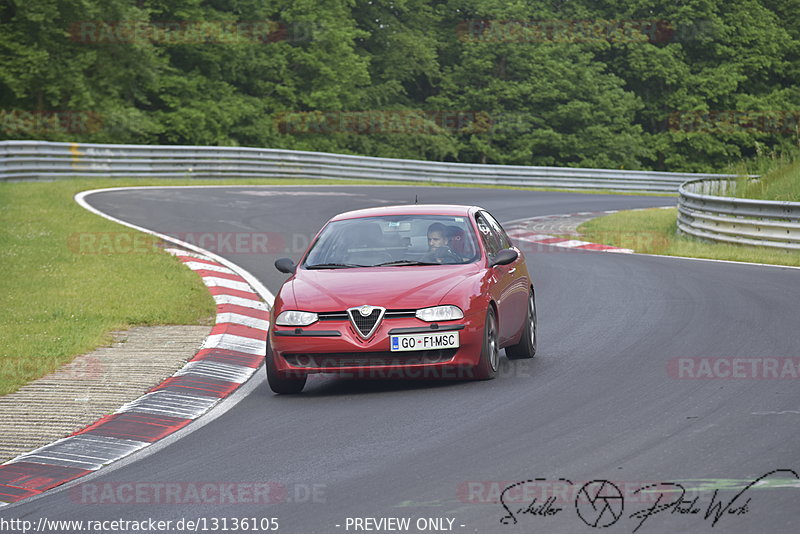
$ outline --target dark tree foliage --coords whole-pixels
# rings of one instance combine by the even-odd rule
[[[695,171],[718,171],[733,161],[769,150],[778,152],[797,147],[800,134],[800,0],[525,0],[0,0],[0,139],[33,139],[88,142],[257,146],[463,162]]]

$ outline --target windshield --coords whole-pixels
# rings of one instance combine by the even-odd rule
[[[474,233],[467,217],[430,215],[404,215],[351,219],[331,222],[324,229],[308,254],[304,266],[309,269],[387,266],[401,266],[451,264],[464,264],[478,260],[479,253]]]

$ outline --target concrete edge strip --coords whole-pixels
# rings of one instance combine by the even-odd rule
[[[21,501],[96,471],[105,466],[132,454],[179,430],[208,411],[244,384],[254,375],[265,352],[268,329],[268,310],[275,298],[255,277],[235,264],[190,244],[122,221],[102,213],[87,204],[85,200],[86,195],[106,189],[80,193],[74,197],[78,203],[89,211],[119,223],[156,236],[191,250],[169,248],[167,252],[176,256],[187,266],[199,274],[215,300],[217,309],[216,325],[193,359],[145,395],[120,407],[115,413],[104,417],[74,434],[28,452],[0,465],[0,507]],[[227,311],[232,305],[248,310],[247,315]],[[224,290],[233,290],[241,293],[234,296],[225,294]],[[219,277],[220,273],[238,275],[232,281],[230,276]],[[223,362],[214,360],[215,353],[225,358]]]

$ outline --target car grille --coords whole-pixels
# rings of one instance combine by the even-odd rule
[[[436,350],[401,353],[384,351],[351,353],[297,354],[288,353],[283,355],[287,362],[294,367],[309,368],[367,367],[382,366],[400,366],[420,364],[442,363],[452,360],[456,353],[457,349],[443,349]]]
[[[366,316],[362,316],[360,312],[360,307],[355,307],[345,311],[340,311],[318,312],[319,321],[349,321],[353,327],[363,339],[369,338],[383,319],[412,318],[416,316],[416,310],[412,309],[405,309],[385,310],[380,307],[373,307],[372,312]]]
[[[320,321],[347,321],[349,316],[347,311],[332,311],[330,312],[319,312],[318,315]],[[385,310],[384,319],[403,318],[412,318],[416,316],[416,310],[411,310],[400,309],[396,310]]]
[[[350,316],[352,323],[360,333],[362,337],[367,338],[375,329],[385,310],[381,308],[374,308],[368,316],[363,316],[358,309],[352,309],[348,312]]]

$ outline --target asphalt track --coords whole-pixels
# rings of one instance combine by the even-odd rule
[[[576,488],[597,478],[612,481],[629,495],[632,488],[660,482],[678,482],[694,488],[704,479],[741,487],[774,469],[800,470],[800,396],[797,379],[686,379],[667,371],[677,358],[800,357],[800,270],[609,253],[567,251],[543,246],[527,254],[537,292],[540,344],[535,360],[511,362],[502,357],[500,377],[490,382],[360,381],[325,376],[311,380],[301,396],[273,396],[259,371],[254,389],[225,414],[143,459],[97,474],[85,482],[0,510],[0,519],[111,520],[170,520],[210,518],[279,518],[279,533],[356,532],[346,526],[347,517],[411,517],[411,533],[418,518],[452,518],[454,532],[597,532],[580,518],[597,519],[607,503],[612,513],[619,500],[597,500],[595,511],[562,497],[550,505],[551,515],[515,514],[518,524],[501,524],[507,513],[496,501],[499,490],[515,482],[543,477],[551,491],[564,478]],[[348,209],[413,201],[479,204],[504,221],[540,215],[666,205],[670,198],[453,188],[351,187],[249,187],[151,189],[99,193],[86,198],[91,205],[115,217],[167,234],[276,232],[292,253],[332,215]],[[795,533],[800,531],[800,484],[790,471],[769,476],[769,488],[751,488],[730,506],[741,514],[726,513],[716,525],[704,516],[714,492],[688,493],[700,514],[664,512],[647,519],[638,532],[702,532]],[[287,501],[268,505],[239,502],[220,504],[85,503],[81,496],[82,485],[177,483],[276,483],[287,489]],[[275,256],[237,252],[219,253],[250,271],[275,293],[285,277],[271,266]],[[634,532],[642,516],[633,515],[654,505],[640,494],[627,499],[619,520],[602,532]],[[530,494],[509,504],[513,512],[530,504]],[[738,491],[725,491],[715,497],[726,505]],[[662,503],[674,501],[674,493],[663,493]]]

